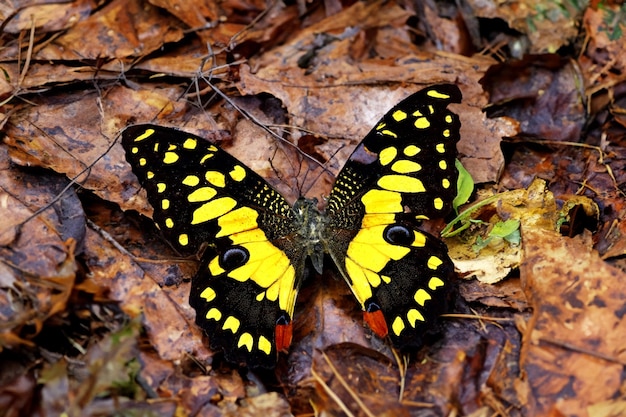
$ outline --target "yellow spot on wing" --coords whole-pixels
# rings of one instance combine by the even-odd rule
[[[187,138],[183,144],[183,148],[192,150],[196,148],[197,144],[197,140],[192,138]]]
[[[381,283],[381,276],[376,273],[370,270],[366,269],[364,269],[364,271],[366,278],[368,282],[372,287],[377,288]]]
[[[199,202],[211,200],[217,193],[216,189],[209,187],[202,187],[197,189],[191,193],[187,197],[188,202]]]
[[[364,272],[362,268],[348,257],[345,260],[346,272],[352,282],[351,288],[355,296],[362,306],[364,305],[364,302],[372,296],[371,288],[369,284],[367,284],[367,279]]]
[[[244,231],[254,229],[258,227],[257,221],[258,212],[248,207],[242,207],[231,211],[218,219],[218,224],[221,229],[216,235],[216,237],[220,237],[227,236]],[[258,229],[261,233],[264,233]]]
[[[398,122],[399,122],[407,118],[407,113],[401,110],[396,110],[392,115],[393,119]]]
[[[405,326],[404,322],[401,317],[397,316],[393,322],[392,327],[392,329],[395,335],[399,336],[403,330],[404,330]]]
[[[205,319],[212,319],[218,321],[220,321],[222,317],[222,313],[216,308],[211,308],[207,313],[205,317],[207,318]]]
[[[199,179],[197,176],[193,175],[188,175],[183,179],[182,184],[189,186],[195,186],[199,184]]]
[[[232,210],[237,204],[235,200],[229,197],[222,197],[205,203],[194,211],[193,214],[191,224],[193,225],[202,223],[214,219],[223,215]]]
[[[449,180],[444,178],[442,181],[442,187],[446,189],[450,187],[450,182]]]
[[[245,177],[246,175],[245,169],[243,167],[239,165],[235,165],[233,169],[229,173],[230,177],[234,180],[238,182],[242,181]]]
[[[137,147],[132,147],[131,149],[131,153],[135,154],[139,152],[139,148]]]
[[[238,233],[230,234],[229,237],[233,243],[233,244],[238,245],[245,243],[256,242],[263,242],[268,240],[265,234],[260,228],[255,228],[250,230],[244,231]]]
[[[447,162],[445,160],[441,160],[440,162],[439,160],[439,165],[440,169],[444,170],[447,169]]]
[[[448,123],[452,123],[452,119],[453,120],[451,115],[449,114],[448,113],[445,117],[445,122]]]
[[[174,163],[179,160],[179,156],[177,153],[173,152],[165,152],[164,159],[163,157],[163,162],[166,164],[170,164]]]
[[[168,146],[168,150],[170,151],[174,151],[173,150],[177,149],[177,146],[173,144],[171,144]]]
[[[144,158],[140,158],[139,161],[139,165],[141,166],[145,166],[147,164],[147,160]]]
[[[272,346],[270,342],[265,336],[261,335],[259,338],[258,345],[258,349],[268,355],[271,353],[272,347]]]
[[[411,177],[403,175],[387,175],[380,178],[377,183],[380,187],[387,190],[399,192],[414,193],[424,192],[425,190],[422,181],[416,178]]]
[[[405,256],[410,252],[409,248],[402,246],[390,244],[383,239],[385,225],[368,228],[362,228],[350,243],[347,254],[352,258],[359,261],[363,260],[364,264],[375,261],[366,259],[370,256],[374,257],[374,253],[368,254],[375,250],[384,254],[387,259],[391,259],[398,260]],[[351,247],[360,243],[365,246],[352,252],[355,256],[350,255]],[[374,267],[369,269],[379,271],[383,266],[378,268]],[[367,251],[367,247],[372,248]],[[360,253],[359,250],[366,251]]]
[[[433,298],[431,296],[426,290],[422,289],[418,289],[414,295],[414,299],[419,306],[424,306],[425,302]]]
[[[362,228],[367,228],[380,225],[387,225],[395,222],[395,214],[391,213],[387,214],[382,214],[376,213],[374,214],[365,214],[362,220],[361,225]]]
[[[392,165],[391,169],[395,172],[403,174],[406,173],[418,172],[422,169],[421,165],[415,162],[408,160],[398,160]]]
[[[229,316],[225,321],[223,326],[222,327],[223,330],[230,330],[233,332],[231,333],[236,333],[238,330],[240,326],[240,320],[236,318],[233,316]]]
[[[382,133],[388,136],[390,136],[394,138],[397,138],[397,134],[390,130],[386,129],[381,131]]]
[[[449,95],[442,93],[434,89],[430,90],[426,93],[426,94],[431,97],[435,98],[444,99],[449,99],[450,97]]]
[[[440,278],[436,277],[432,277],[429,281],[428,285],[429,289],[434,290],[435,290],[439,287],[443,286],[445,284],[444,283]]]
[[[267,300],[274,301],[278,299],[280,307],[288,312],[290,316],[292,316],[295,303],[295,297],[296,293],[293,288],[295,276],[295,271],[292,265],[288,264],[284,271],[280,271],[280,268],[275,268],[278,272],[276,281],[270,286],[266,292]]]
[[[210,287],[208,287],[204,289],[200,295],[200,297],[205,299],[205,301],[210,302],[215,299],[216,295],[216,292]]]
[[[379,160],[382,165],[385,166],[395,159],[395,158],[397,154],[397,149],[394,147],[390,147],[383,149],[379,154]]]
[[[293,287],[295,279],[295,269],[290,265],[289,267],[276,283],[268,290],[268,300],[269,298],[269,292],[274,288],[278,288],[278,296],[279,306],[284,306],[283,309],[288,312],[289,316],[293,318],[293,313],[295,305],[295,300],[297,294]]]
[[[134,142],[138,142],[143,140],[149,137],[155,133],[155,130],[153,129],[147,129],[144,133],[134,139]]]
[[[425,319],[421,313],[416,309],[410,309],[407,314],[407,318],[410,325],[414,328],[415,328],[416,322],[419,321],[425,321]]]
[[[420,148],[414,145],[410,145],[406,147],[405,147],[403,151],[405,155],[410,157],[414,156],[420,152],[421,150]]]
[[[183,246],[187,246],[189,243],[189,238],[187,234],[180,234],[178,240],[180,245]]]
[[[424,247],[426,243],[426,238],[424,234],[419,232],[414,231],[414,240],[412,244],[411,245],[415,247]]]
[[[437,152],[441,153],[445,153],[445,147],[444,143],[438,143],[435,148]]]
[[[376,287],[381,284],[381,280],[386,283],[390,283],[392,278],[378,274],[392,259],[398,261],[410,253],[410,248],[391,244],[385,241],[383,237],[385,225],[381,225],[367,228],[362,228],[349,245],[346,255],[345,263],[346,271],[352,283],[351,287],[355,296],[362,305],[368,298],[372,296],[371,287]]]
[[[242,244],[248,251],[250,255],[250,259],[243,265],[229,272],[228,276],[242,282],[251,279],[264,288],[270,287],[284,272],[290,264],[288,258],[277,248],[268,241],[250,242]]]
[[[171,218],[167,218],[165,221],[165,226],[168,228],[173,228],[174,224],[173,220]]]
[[[414,123],[415,127],[419,129],[425,129],[429,127],[430,127],[430,123],[428,119],[425,117],[418,117]]]
[[[254,340],[251,334],[247,332],[244,332],[240,337],[238,342],[237,347],[240,348],[245,346],[248,351],[249,352],[253,351],[252,350]]]
[[[440,210],[442,209],[444,204],[442,199],[438,197],[433,200],[433,204],[436,209]]]
[[[365,213],[399,213],[403,212],[401,193],[394,192],[383,190],[378,190],[374,189],[367,192],[361,199],[361,200],[365,206]]]
[[[201,159],[199,163],[202,165],[207,160],[213,157],[214,155],[213,153],[209,153],[209,154],[204,155]]]
[[[364,269],[363,274],[367,270],[379,272],[385,267],[391,258],[388,253],[392,254],[397,259],[401,258],[409,252],[409,249],[405,247],[392,245],[385,242],[387,246],[381,245],[381,250],[373,245],[368,243],[358,242],[352,241],[349,246],[346,255],[357,264]],[[396,249],[395,254],[392,248]]]
[[[164,192],[167,187],[168,186],[164,183],[158,183],[157,186],[157,192],[160,193]]]
[[[427,266],[429,269],[436,270],[443,262],[442,260],[435,256],[431,256],[428,260],[427,262]]]
[[[219,258],[220,257],[216,256],[209,262],[208,267],[209,272],[214,276],[218,276],[226,272],[219,264]]]
[[[168,210],[170,206],[170,201],[167,199],[163,199],[161,202],[162,209],[164,210]]]
[[[148,179],[152,179],[154,177],[154,173],[152,171],[148,171],[146,174],[146,176]]]
[[[217,187],[223,188],[225,185],[225,177],[223,173],[216,171],[207,171],[205,175],[206,180],[211,184]]]
[[[294,288],[295,278],[295,270],[286,254],[268,241],[263,232],[259,228],[233,235],[229,237],[235,244],[239,244],[247,250],[251,256],[245,264],[229,272],[228,276],[233,279],[244,282],[250,279],[260,286],[267,289],[264,296],[271,301],[278,300],[280,308],[292,314],[295,303],[295,294]],[[224,271],[218,266],[216,258],[209,263],[209,268],[214,275],[219,275],[220,270]],[[243,244],[238,240],[244,240]],[[259,296],[262,300],[263,295]]]

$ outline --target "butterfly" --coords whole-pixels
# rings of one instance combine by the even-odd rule
[[[279,352],[287,351],[292,341],[294,309],[306,268],[312,267],[321,275],[325,257],[332,260],[362,309],[365,323],[381,338],[388,336],[396,347],[404,349],[422,346],[424,334],[446,308],[446,301],[455,272],[443,241],[417,228],[423,220],[443,218],[450,210],[455,195],[458,174],[455,164],[460,125],[459,117],[446,107],[461,100],[460,90],[454,85],[440,83],[410,95],[386,113],[355,149],[338,175],[323,211],[318,210],[316,200],[301,198],[291,205],[261,177],[225,151],[201,138],[176,129],[144,124],[127,127],[121,135],[127,159],[154,209],[153,220],[168,241],[181,253],[192,253],[204,248],[199,268],[192,280],[189,302],[196,312],[196,323],[207,332],[211,349],[222,350],[228,361],[255,367],[274,368]]]

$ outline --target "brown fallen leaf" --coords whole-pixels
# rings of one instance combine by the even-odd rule
[[[524,257],[520,268],[522,285],[533,309],[533,316],[526,328],[520,366],[524,373],[520,381],[528,386],[528,412],[532,415],[571,415],[596,417],[587,411],[595,405],[614,398],[621,390],[623,368],[626,364],[626,354],[623,349],[626,324],[624,307],[626,298],[626,274],[602,261],[596,252],[592,250],[584,236],[572,238],[564,237],[554,231],[522,226],[524,245]]]

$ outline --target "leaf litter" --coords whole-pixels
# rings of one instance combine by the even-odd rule
[[[610,416],[625,413],[622,393],[626,240],[623,6],[616,2],[468,2],[462,11],[452,4],[418,4],[417,7],[397,2],[85,2],[0,6],[0,407],[5,415],[146,413],[152,415],[524,415]],[[256,375],[218,361],[195,325],[187,299],[195,259],[180,259],[143,217],[152,215],[144,195],[126,163],[116,134],[129,123],[154,122],[174,126],[213,140],[252,167],[292,200],[303,192],[322,201],[346,157],[380,115],[406,95],[432,83],[455,82],[464,93],[463,103],[453,107],[462,120],[460,159],[477,183],[477,193],[468,204],[473,222],[456,236],[446,240],[453,253],[458,249],[490,256],[469,266],[454,255],[461,279],[453,311],[440,328],[440,336],[410,357],[400,357],[363,327],[349,292],[330,273],[301,293],[291,354],[283,359],[274,373]],[[493,232],[512,219],[519,221],[519,241]],[[471,207],[489,195],[495,203],[472,212]]]

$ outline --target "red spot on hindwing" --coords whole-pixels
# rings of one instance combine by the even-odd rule
[[[277,352],[287,352],[292,340],[292,323],[290,322],[286,324],[277,324],[275,330],[275,339]]]
[[[364,316],[364,320],[368,325],[372,331],[382,338],[386,337],[388,333],[388,328],[383,314],[381,310],[375,310],[377,311],[369,312],[365,311],[363,314]]]

